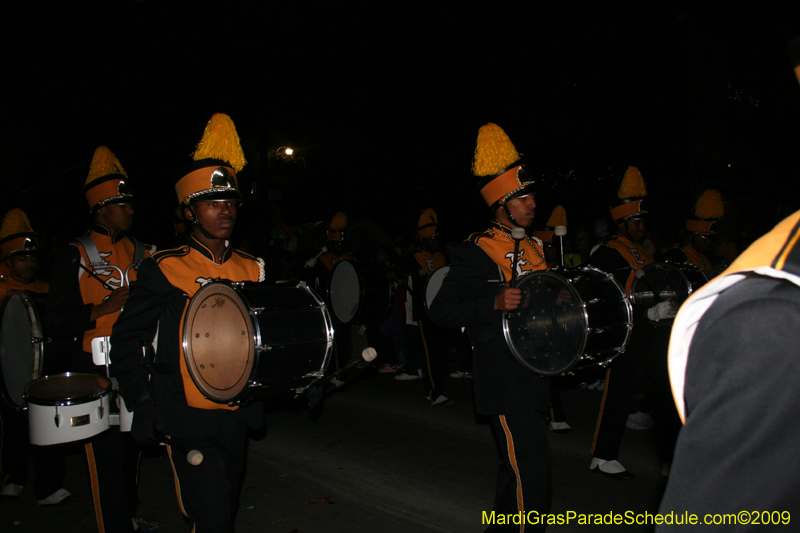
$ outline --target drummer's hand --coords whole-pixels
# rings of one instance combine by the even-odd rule
[[[495,297],[494,309],[497,310],[511,311],[519,307],[522,300],[522,291],[517,288],[511,288],[510,283],[506,283]]]
[[[134,405],[132,425],[131,426],[131,433],[135,441],[141,446],[151,446],[160,444],[160,439],[156,436],[155,427],[155,421],[156,407],[154,403],[150,402],[143,402],[143,405],[137,405],[141,402],[137,401]]]
[[[108,298],[100,304],[93,306],[90,319],[93,321],[100,317],[119,311],[127,301],[129,296],[129,287],[122,287],[111,292]]]

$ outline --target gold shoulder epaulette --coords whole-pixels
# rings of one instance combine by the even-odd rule
[[[155,261],[159,263],[163,260],[170,257],[181,257],[187,255],[189,252],[189,245],[185,245],[178,248],[168,249],[158,251],[151,256]]]

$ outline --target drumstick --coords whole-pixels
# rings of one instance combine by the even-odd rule
[[[115,289],[109,285],[102,279],[84,265],[79,262],[79,257],[73,260],[77,265],[88,273],[92,277],[100,282],[107,290],[114,291]]]
[[[372,347],[368,347],[363,350],[361,355],[362,359],[357,359],[352,361],[334,373],[327,377],[338,377],[342,373],[351,368],[364,361],[369,362],[373,361],[377,356],[377,351]]]
[[[174,443],[171,438],[158,431],[155,431],[156,438],[173,448],[177,451],[185,455],[188,463],[194,466],[200,465],[204,459],[202,452],[195,450],[188,450],[182,446]]]
[[[510,285],[513,288],[517,277],[517,265],[519,253],[519,249],[521,240],[525,237],[525,229],[520,227],[516,227],[512,229],[511,235],[515,242],[513,259],[512,266],[512,271]]]

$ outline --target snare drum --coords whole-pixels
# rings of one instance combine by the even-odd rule
[[[2,319],[0,326],[0,393],[11,408],[20,411],[24,408],[23,399],[25,385],[31,381],[40,378],[42,374],[45,339],[43,329],[44,295],[22,291],[5,298],[2,304]]]
[[[517,286],[522,292],[523,304],[515,310],[503,316],[503,329],[506,341],[513,355],[527,368],[547,377],[562,374],[576,366],[583,368],[598,364],[604,366],[625,350],[632,328],[632,309],[623,289],[613,276],[591,267],[558,271],[538,271],[520,278]]]
[[[386,316],[391,306],[392,298],[391,285],[386,276],[386,269],[378,265],[359,263],[347,260],[337,262],[330,274],[328,290],[328,297],[333,317],[340,323],[345,325],[353,323],[359,324],[381,322]]]
[[[434,299],[440,290],[444,280],[450,272],[450,266],[444,266],[435,271],[428,277],[425,288],[425,308],[427,312]]]
[[[25,386],[24,396],[28,411],[31,445],[51,445],[77,441],[93,437],[109,429],[110,401],[112,388],[110,380],[99,375],[78,373],[66,373],[43,377],[33,381]]]
[[[691,293],[705,283],[708,279],[704,272],[694,265],[687,263],[652,263],[642,268],[643,276],[635,279],[631,288],[631,303],[647,307],[651,307],[662,301],[671,301],[679,305],[683,303]]]
[[[303,283],[296,284],[236,283],[222,281],[209,283],[196,292],[189,304],[184,317],[182,342],[188,370],[198,389],[210,400],[218,403],[243,404],[273,394],[302,391],[324,375],[331,355],[334,335],[331,317],[323,301]]]

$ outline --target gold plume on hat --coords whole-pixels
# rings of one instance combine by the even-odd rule
[[[246,164],[243,150],[234,124],[231,118],[223,113],[216,113],[210,119],[204,131],[202,138],[192,156],[195,161],[210,158],[227,162],[236,172],[240,172]]]
[[[33,230],[26,214],[19,208],[14,208],[7,213],[3,219],[0,228],[0,240],[12,235],[27,233],[33,233]]]
[[[566,212],[563,206],[557,205],[553,210],[552,214],[548,220],[547,225],[549,227],[567,226],[567,217]]]
[[[493,123],[488,123],[480,128],[473,160],[472,168],[474,176],[490,176],[496,174],[505,169],[520,159],[520,155],[505,132],[500,127]]]
[[[643,178],[638,168],[634,166],[629,166],[626,170],[621,183],[618,193],[618,198],[623,199],[638,197],[643,197],[647,196],[646,186]]]
[[[346,228],[348,222],[346,213],[342,212],[339,212],[334,215],[330,225],[330,230],[340,231]]]
[[[710,189],[703,192],[698,199],[695,205],[695,215],[700,218],[705,219],[718,219],[722,217],[724,213],[724,201],[722,196],[716,189]]]
[[[417,228],[428,224],[438,224],[438,218],[434,210],[429,208],[424,210],[420,217],[418,221]]]
[[[84,185],[87,185],[95,180],[104,176],[115,174],[119,174],[127,178],[128,176],[116,156],[105,146],[100,146],[95,150],[91,164],[89,174]]]

